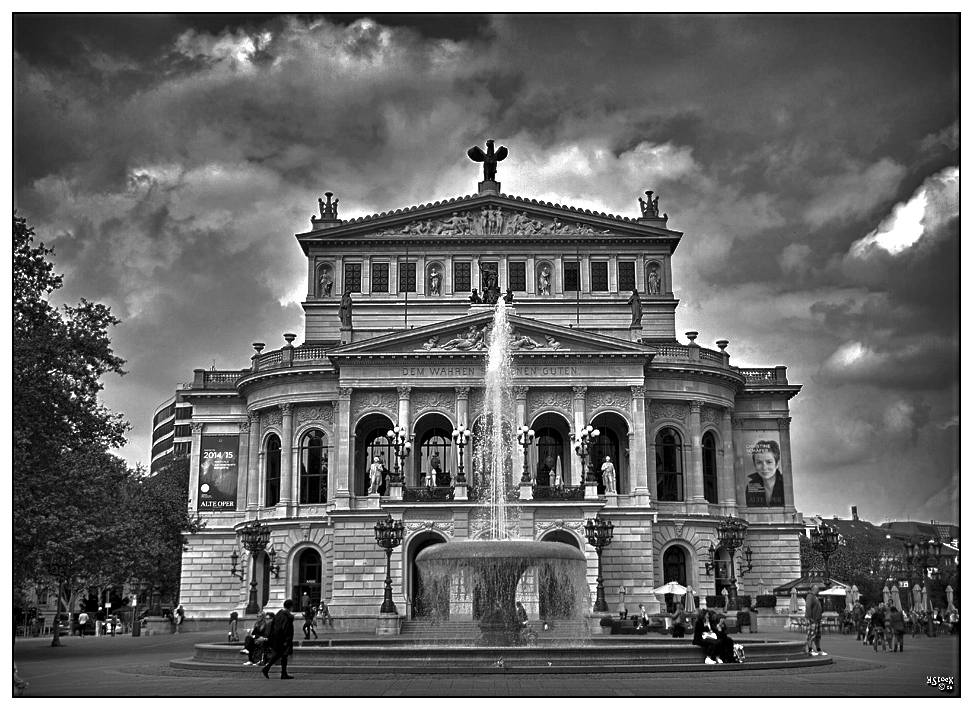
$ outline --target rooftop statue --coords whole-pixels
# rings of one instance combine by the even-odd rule
[[[471,147],[468,151],[468,155],[474,162],[484,162],[484,181],[496,181],[496,173],[497,163],[505,159],[508,154],[507,148],[502,146],[494,152],[494,140],[489,138],[486,142],[487,148],[486,154],[480,147],[476,146]]]

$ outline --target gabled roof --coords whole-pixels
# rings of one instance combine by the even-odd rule
[[[808,574],[797,579],[788,582],[774,588],[774,593],[778,595],[789,595],[793,588],[798,595],[806,595],[814,584],[818,585],[821,590],[835,586],[849,587],[849,585],[833,578],[826,578],[823,571],[817,568],[812,568]]]
[[[500,194],[482,193],[348,220],[312,218],[312,230],[296,235],[306,255],[311,245],[323,246],[350,239],[388,240],[393,242],[442,243],[467,243],[471,234],[491,241],[522,240],[526,236],[539,243],[550,241],[613,241],[633,239],[643,243],[666,243],[671,251],[675,249],[683,233],[665,228],[662,219],[635,219],[553,203]]]
[[[424,358],[486,357],[488,336],[493,324],[494,315],[492,307],[485,307],[482,312],[475,312],[462,317],[406,331],[400,331],[340,346],[329,352],[329,357],[335,362],[350,358],[375,358],[408,354]],[[563,358],[577,356],[590,356],[616,358],[630,358],[634,361],[647,362],[654,356],[651,349],[638,343],[559,326],[542,321],[508,314],[507,318],[512,332],[511,351],[514,357],[534,357]]]

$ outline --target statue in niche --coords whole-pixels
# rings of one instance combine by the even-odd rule
[[[341,299],[339,309],[339,315],[342,327],[352,327],[352,305],[353,305],[350,288],[346,288]]]
[[[476,288],[472,288],[469,300],[471,305],[476,304],[481,304],[482,300]]]
[[[430,487],[439,485],[438,480],[442,472],[442,467],[438,451],[434,451],[430,457],[429,466],[430,470],[427,476],[427,485]]]
[[[661,280],[657,268],[652,268],[647,278],[647,289],[649,295],[659,295],[660,293]]]
[[[630,327],[635,327],[640,326],[643,314],[641,300],[637,289],[633,289],[632,294],[629,299],[628,302],[631,307],[632,315],[632,321]]]
[[[491,139],[486,140],[487,151],[485,152],[477,146],[471,147],[468,151],[468,155],[472,161],[484,163],[484,181],[496,181],[496,175],[497,163],[505,159],[509,153],[505,146],[501,146],[494,152],[494,145],[495,141]]]
[[[333,286],[333,280],[330,275],[330,269],[326,266],[321,268],[319,276],[318,291],[320,297],[331,297]]]
[[[615,482],[615,468],[611,461],[610,457],[606,456],[601,467],[602,479],[603,485],[606,493],[616,493]]]
[[[369,471],[370,486],[368,494],[371,495],[378,495],[383,482],[384,466],[378,456],[374,456]]]
[[[430,274],[430,293],[437,296],[441,295],[441,275],[437,269],[433,267]]]
[[[550,278],[551,272],[547,265],[544,265],[541,270],[538,281],[538,289],[539,295],[548,296],[550,295]]]

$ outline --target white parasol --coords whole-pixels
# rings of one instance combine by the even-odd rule
[[[922,597],[919,585],[915,584],[912,589],[912,605],[914,610],[918,611],[922,609]]]
[[[954,591],[951,586],[947,586],[945,592],[946,590],[947,606],[947,611],[955,611],[954,601],[953,603],[954,595]]]
[[[563,486],[561,457],[562,456],[558,455],[555,465],[554,474],[554,486],[558,488],[564,487]]]
[[[890,603],[891,599],[891,594],[887,584],[882,589],[883,601],[887,607]]]
[[[921,590],[921,609],[928,612],[932,612],[932,606],[931,599],[924,584]]]
[[[857,587],[854,583],[851,588],[852,595],[853,599],[852,598],[853,603],[857,603],[860,597],[860,593]]]
[[[790,595],[789,606],[790,613],[798,613],[798,599],[796,587],[792,587]]]
[[[901,611],[902,607],[899,588],[897,584],[894,584],[891,591],[891,599],[892,605],[897,609]]]
[[[689,586],[686,593],[684,600],[684,610],[687,614],[694,613],[696,610],[694,598],[694,593],[693,588]]]
[[[848,590],[842,587],[832,587],[818,593],[819,596],[845,596]]]
[[[651,590],[651,593],[659,595],[671,594],[680,596],[687,593],[687,588],[675,582],[669,582],[659,587]]]

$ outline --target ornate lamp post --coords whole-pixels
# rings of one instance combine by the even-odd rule
[[[458,471],[456,481],[456,485],[466,485],[466,480],[464,470],[464,460],[463,451],[473,433],[462,424],[458,424],[452,433],[452,438],[459,450],[458,465]]]
[[[736,550],[742,547],[746,537],[747,524],[743,519],[727,517],[722,519],[717,528],[717,534],[720,545],[728,550],[730,566],[729,603],[729,610],[738,610],[737,589],[737,582],[734,562]]]
[[[391,568],[390,563],[392,550],[401,543],[404,533],[404,523],[400,520],[394,520],[389,513],[386,518],[379,521],[374,527],[375,536],[377,544],[386,550],[387,561],[384,599],[380,611],[384,614],[393,614],[398,612],[392,598]]]
[[[251,560],[257,552],[265,550],[270,538],[270,527],[258,521],[247,522],[240,531],[241,543],[245,550],[251,553]],[[255,576],[251,579],[248,603],[245,612],[249,614],[256,614],[260,612],[260,606],[257,600],[257,582]],[[231,556],[232,568],[231,575],[235,572],[238,556],[235,550]],[[242,581],[242,569],[239,575]]]
[[[596,442],[601,432],[590,424],[581,429],[575,439],[575,450],[581,460],[582,469],[586,474],[586,483],[591,484],[597,484],[597,479],[589,460],[590,449]]]
[[[831,576],[830,572],[829,561],[833,554],[838,549],[839,539],[838,531],[824,524],[812,530],[810,534],[812,548],[820,553],[824,560],[826,582],[830,583]]]
[[[397,425],[387,432],[387,437],[391,440],[391,444],[395,450],[396,462],[391,482],[401,484],[402,482],[402,475],[399,468],[403,466],[404,461],[409,455],[412,448],[412,444],[404,426]]]
[[[523,471],[521,479],[521,484],[528,484],[532,481],[529,469],[527,453],[529,447],[533,442],[535,438],[535,432],[526,425],[522,425],[518,430],[518,442],[523,450]]]
[[[610,521],[597,516],[593,519],[589,518],[585,524],[585,533],[588,543],[595,547],[598,557],[598,566],[596,600],[593,608],[593,612],[608,612],[608,606],[605,599],[602,570],[602,552],[612,541],[614,524]]]

